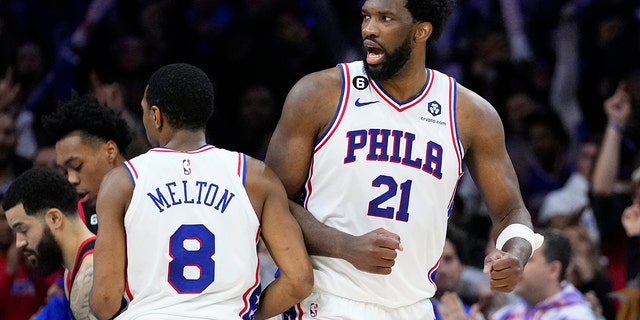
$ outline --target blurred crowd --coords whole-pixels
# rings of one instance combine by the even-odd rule
[[[638,0],[459,0],[442,38],[428,47],[427,65],[454,76],[459,83],[485,97],[497,110],[505,125],[507,148],[517,173],[522,194],[536,227],[551,227],[563,230],[571,241],[573,256],[566,278],[584,293],[595,295],[604,318],[611,319],[623,308],[628,288],[638,287],[640,231],[633,228],[640,215],[640,6]],[[360,0],[0,0],[0,195],[18,174],[34,165],[55,166],[54,142],[42,131],[41,118],[75,93],[93,93],[98,100],[125,118],[137,135],[127,154],[130,158],[147,150],[148,145],[140,119],[140,103],[150,72],[167,63],[188,62],[208,72],[216,88],[215,113],[208,126],[209,144],[240,151],[262,160],[288,90],[302,75],[361,57]],[[451,224],[459,226],[472,241],[464,265],[481,268],[490,233],[490,222],[482,199],[468,174],[461,180]],[[28,267],[17,264],[9,229],[0,225],[1,256],[0,261],[0,297],[22,295],[34,298],[26,314],[35,314],[55,280],[28,281]],[[10,299],[0,299],[0,319],[26,319],[23,314],[3,315]],[[482,290],[463,295],[470,305],[484,298]]]

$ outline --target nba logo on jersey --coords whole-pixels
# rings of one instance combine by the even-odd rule
[[[314,303],[311,303],[310,306],[310,316],[312,317],[316,317],[318,313],[318,304]]]
[[[183,162],[183,172],[185,175],[189,175],[191,174],[190,161],[189,159],[184,159]]]

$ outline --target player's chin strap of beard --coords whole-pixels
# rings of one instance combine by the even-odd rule
[[[531,255],[533,255],[533,253],[536,249],[540,248],[544,241],[544,237],[538,233],[534,233],[532,229],[525,225],[521,224],[510,224],[501,232],[496,241],[496,247],[501,250],[507,241],[515,237],[519,237],[525,239],[530,243],[532,248]]]

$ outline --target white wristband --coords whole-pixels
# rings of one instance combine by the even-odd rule
[[[496,241],[496,247],[501,251],[507,241],[515,237],[519,237],[524,239],[530,243],[532,248],[532,253],[541,246],[544,240],[543,236],[537,233],[534,233],[532,229],[522,224],[510,224],[501,232]]]

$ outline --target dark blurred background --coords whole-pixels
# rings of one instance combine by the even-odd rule
[[[225,148],[242,151],[262,160],[288,90],[305,74],[361,58],[360,0],[0,0],[0,185],[5,185],[25,167],[51,162],[52,142],[39,125],[41,116],[50,112],[75,93],[95,93],[100,101],[124,116],[139,136],[144,134],[140,119],[140,103],[148,77],[159,67],[168,63],[185,62],[198,66],[209,74],[216,88],[215,111],[207,129],[209,143]],[[458,0],[457,5],[441,38],[428,45],[427,66],[447,73],[488,100],[498,111],[505,125],[507,147],[517,173],[524,199],[536,225],[543,225],[551,215],[564,214],[577,201],[588,201],[586,192],[579,199],[557,200],[553,212],[541,210],[548,194],[563,188],[573,173],[582,172],[588,177],[607,123],[602,104],[622,82],[633,101],[636,121],[640,115],[640,0]],[[490,225],[480,195],[466,174],[458,189],[456,213],[450,220],[463,226],[476,242],[470,261],[470,265],[481,265]],[[638,163],[636,143],[640,132],[631,125],[622,155],[620,177],[627,180]],[[619,223],[604,231],[593,215],[583,214],[581,220],[595,242],[611,245],[612,235],[625,236]],[[605,264],[613,273],[614,289],[623,286],[625,280],[614,254],[603,245]],[[148,149],[143,140],[129,155],[134,156]],[[26,161],[23,166],[16,166],[16,158]]]

